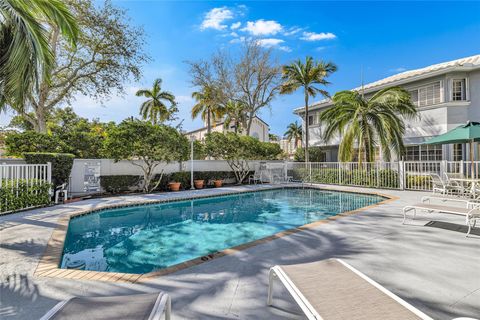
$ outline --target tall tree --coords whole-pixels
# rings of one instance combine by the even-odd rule
[[[312,57],[307,56],[304,64],[300,59],[288,65],[283,66],[282,73],[282,77],[283,81],[280,92],[282,94],[289,94],[295,92],[298,88],[303,88],[305,108],[304,116],[305,132],[305,162],[309,161],[308,153],[309,141],[309,97],[314,97],[319,94],[325,97],[329,97],[329,93],[325,90],[318,87],[321,86],[325,86],[330,83],[325,79],[338,69],[332,62],[314,61]]]
[[[235,133],[243,133],[243,132],[247,125],[248,116],[247,116],[244,104],[237,101],[229,100],[225,106],[225,126],[228,127],[233,123]]]
[[[217,95],[218,93],[214,87],[205,84],[201,91],[191,93],[193,98],[198,102],[192,107],[191,113],[192,119],[196,118],[201,115],[202,120],[207,123],[207,133],[211,133],[212,123],[213,123],[219,120],[223,117],[225,113],[225,109],[219,102]]]
[[[293,140],[294,140],[295,149],[299,148],[298,147],[298,142],[302,140],[302,126],[297,123],[297,121],[294,122],[289,124],[287,128],[287,130],[284,134],[286,138],[287,138],[289,142]]]
[[[398,155],[403,154],[404,148],[402,137],[405,131],[404,119],[413,119],[417,114],[417,110],[411,101],[410,93],[401,87],[391,87],[379,91],[370,98],[365,98],[363,93],[356,91],[342,91],[335,94],[333,98],[334,106],[321,114],[320,119],[326,123],[324,135],[327,142],[336,134],[340,134],[342,138],[339,148],[339,161],[352,161],[355,155],[355,148],[358,147],[358,161],[370,162],[374,160],[375,147],[380,145],[384,160],[390,161],[392,150]]]
[[[154,125],[163,123],[166,121],[172,120],[174,115],[178,110],[177,105],[175,101],[175,96],[171,93],[167,91],[162,91],[161,86],[162,82],[163,81],[159,78],[154,81],[152,89],[142,89],[137,91],[136,94],[138,96],[142,96],[149,99],[142,103],[140,110],[140,114],[144,118],[142,119],[151,121]],[[164,101],[168,102],[171,106],[167,106]]]
[[[124,87],[128,79],[139,80],[141,75],[140,66],[149,59],[143,52],[144,36],[143,29],[131,25],[125,11],[112,5],[109,0],[100,5],[95,5],[93,0],[67,0],[68,7],[72,12],[81,31],[75,47],[61,35],[61,29],[54,25],[50,26],[48,36],[49,42],[55,63],[55,67],[49,72],[50,81],[42,80],[25,105],[12,106],[17,113],[25,117],[33,126],[37,132],[46,132],[46,120],[54,108],[63,106],[74,100],[76,95],[86,95],[101,102],[115,93],[125,93]]]
[[[0,0],[0,111],[4,110],[7,105],[23,105],[26,99],[42,80],[48,81],[50,71],[54,65],[54,49],[49,42],[49,37],[47,25],[54,27],[73,48],[78,37],[78,27],[73,16],[63,2],[58,0]]]
[[[280,69],[272,57],[272,50],[264,48],[258,40],[252,39],[244,42],[237,56],[233,56],[227,52],[219,52],[215,54],[208,60],[193,62],[188,62],[190,66],[190,72],[192,79],[192,85],[200,87],[210,86],[216,89],[218,93],[217,97],[218,103],[224,105],[230,100],[239,102],[244,105],[247,118],[245,133],[249,136],[251,128],[254,119],[262,108],[269,107],[276,94],[278,93],[280,80]]]

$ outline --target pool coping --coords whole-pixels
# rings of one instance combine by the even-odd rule
[[[234,190],[208,195],[202,194],[191,196],[174,196],[167,199],[144,199],[140,201],[117,204],[110,204],[94,209],[85,209],[63,215],[57,221],[58,226],[53,231],[46,248],[34,272],[34,276],[81,280],[94,280],[110,282],[122,282],[135,283],[172,273],[225,256],[280,238],[303,231],[312,229],[318,226],[340,218],[352,215],[380,205],[388,203],[399,199],[399,197],[382,193],[356,190],[343,190],[338,188],[307,184],[268,186],[255,190]],[[183,262],[160,270],[142,274],[108,272],[59,268],[70,219],[92,213],[111,209],[152,204],[157,204],[223,196],[267,190],[290,188],[298,188],[301,187],[314,189],[345,192],[380,196],[386,199],[377,203],[357,209],[336,214],[327,218],[294,228],[282,231],[267,237],[256,240]]]

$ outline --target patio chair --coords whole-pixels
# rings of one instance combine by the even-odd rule
[[[458,193],[463,194],[467,191],[466,190],[463,184],[457,181],[451,179],[456,178],[463,178],[463,174],[459,173],[452,173],[444,172],[445,179],[447,186],[448,186],[453,189],[456,189]]]
[[[269,274],[268,305],[272,305],[273,282],[275,278],[280,280],[302,310],[308,319],[324,320],[335,319],[380,320],[392,320],[433,319],[428,316],[345,262],[339,259],[330,259],[316,262],[293,265],[275,266],[271,268]]]
[[[434,212],[464,216],[466,224],[469,227],[466,234],[467,238],[470,234],[472,229],[476,226],[476,222],[480,220],[480,203],[476,202],[472,202],[467,200],[461,199],[447,198],[443,198],[443,201],[453,201],[462,202],[466,207],[445,206],[447,205],[434,204],[428,203],[434,199],[440,199],[437,197],[423,197],[421,203],[417,203],[412,205],[405,206],[403,209],[403,220],[402,224],[406,224],[405,223],[407,216],[407,212],[413,211],[412,221],[415,218],[417,210],[422,210],[426,211],[430,213]]]
[[[432,183],[432,190],[434,194],[438,192],[442,194],[454,193],[455,192],[459,192],[464,189],[463,188],[459,188],[456,186],[450,185],[445,182],[438,174],[434,173],[430,173],[429,176],[431,177]]]
[[[60,302],[45,314],[40,320],[76,320],[85,319],[94,320],[107,319],[126,320],[137,319],[160,320],[163,314],[165,314],[165,320],[170,320],[171,304],[170,297],[161,291],[160,293],[151,293],[119,296],[99,297],[76,297]]]
[[[248,183],[251,184],[253,182],[255,184],[259,183],[263,183],[262,178],[262,171],[255,171],[253,175],[250,175],[248,179]]]

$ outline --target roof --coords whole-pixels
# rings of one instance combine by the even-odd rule
[[[192,130],[184,133],[182,134],[187,135],[201,131],[209,129],[205,126],[194,130]],[[269,127],[268,123],[267,123],[259,117],[257,116],[254,117],[263,123],[268,127]],[[224,123],[224,121],[220,122],[218,122],[214,125],[216,126],[225,124]]]
[[[410,82],[454,71],[468,71],[478,69],[480,69],[480,54],[446,62],[441,63],[418,69],[402,72],[374,82],[364,85],[363,90],[367,93],[378,90],[388,86],[399,85]],[[331,99],[324,99],[318,102],[314,103],[309,107],[319,107],[331,105]],[[295,108],[294,113],[300,113],[305,107]],[[357,91],[362,90],[362,87],[358,87],[350,90]]]

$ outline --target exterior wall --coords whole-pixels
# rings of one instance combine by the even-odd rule
[[[250,136],[257,138],[263,142],[269,142],[269,128],[267,124],[257,118],[254,118],[251,125]],[[193,135],[196,140],[204,140],[207,133],[207,127],[187,133],[185,134],[189,136]],[[212,132],[220,132],[224,133],[229,132],[234,132],[234,128],[225,128],[224,123],[218,123],[214,126],[212,126]]]
[[[480,69],[468,72],[453,72],[405,84],[401,86],[409,91],[422,86],[439,81],[441,82],[441,102],[434,105],[418,107],[419,117],[414,120],[405,120],[406,130],[404,137],[404,141],[406,145],[418,145],[432,137],[442,134],[468,121],[475,121],[480,122]],[[341,137],[336,137],[327,142],[323,141],[322,136],[324,126],[318,123],[319,113],[332,105],[326,104],[324,108],[309,111],[309,115],[314,115],[314,124],[310,126],[310,146],[316,146],[331,147],[335,148],[341,142]],[[467,82],[466,97],[467,101],[452,101],[452,80],[465,78]],[[453,153],[453,145],[445,145],[443,149],[443,157],[446,161],[452,159]],[[464,159],[467,160],[469,151],[468,146],[464,146]],[[478,147],[475,147],[476,158],[480,159]],[[331,161],[336,161],[337,159],[331,151]],[[299,113],[302,119],[302,125],[305,126],[302,113]],[[367,98],[374,92],[366,94]],[[327,162],[330,154],[327,151]]]

